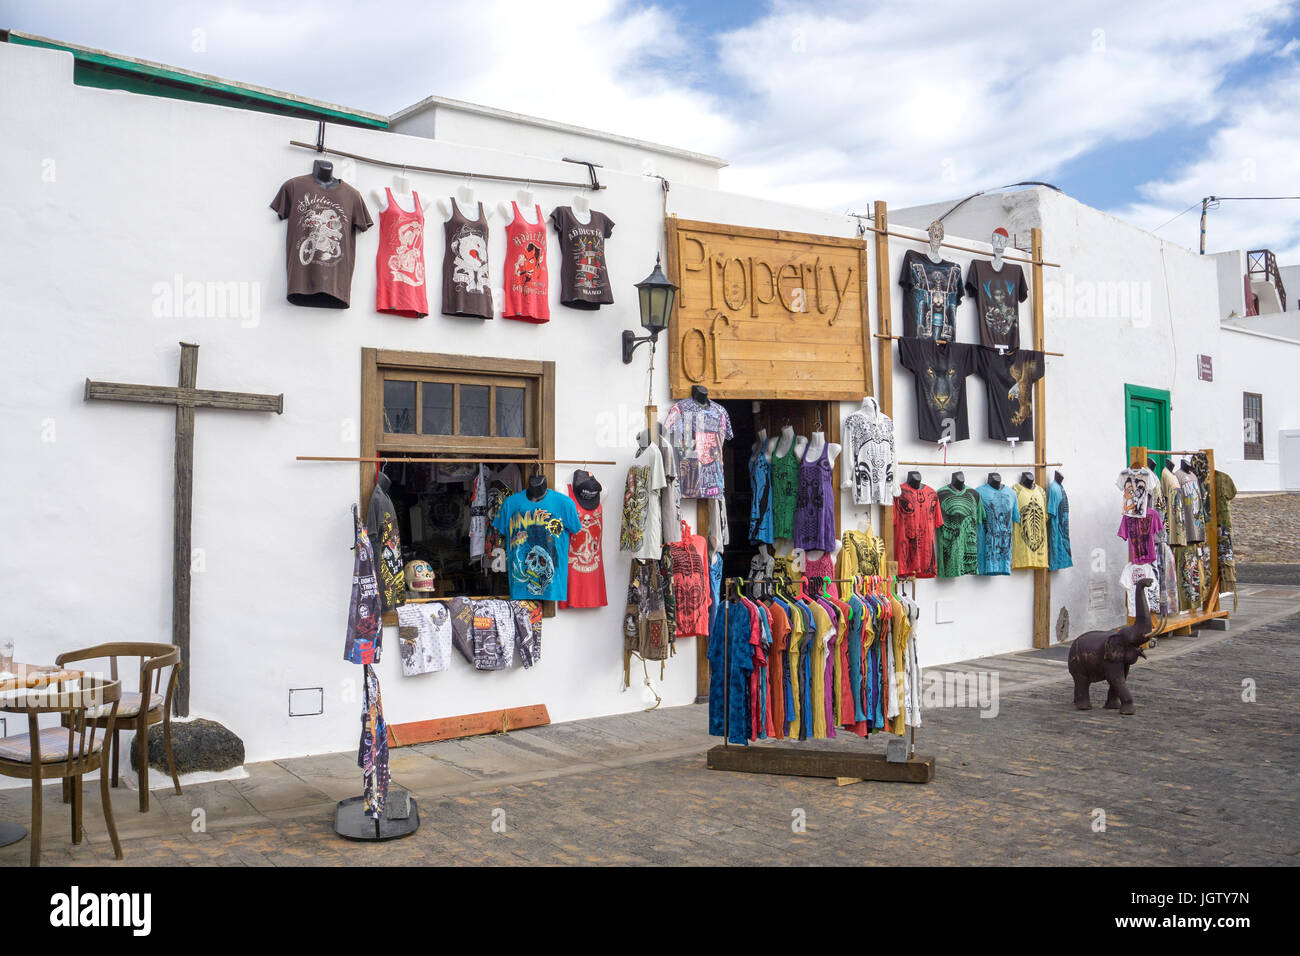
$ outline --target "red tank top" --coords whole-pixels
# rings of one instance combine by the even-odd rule
[[[539,205],[535,206],[536,225],[525,221],[516,203],[512,202],[513,218],[505,228],[507,246],[503,317],[536,323],[549,322],[547,242],[546,224]]]
[[[377,284],[376,307],[379,312],[419,318],[428,314],[426,291],[423,236],[425,219],[418,194],[413,191],[414,211],[408,212],[398,205],[390,189],[386,188],[387,205],[380,215],[380,230],[377,257]]]
[[[567,600],[558,603],[560,608],[586,608],[603,607],[607,605],[602,544],[602,505],[598,501],[594,509],[585,509],[570,483],[568,492],[576,507],[581,529],[570,538]]]

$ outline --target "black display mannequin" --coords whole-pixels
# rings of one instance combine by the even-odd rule
[[[599,502],[602,488],[595,476],[586,471],[580,469],[574,471],[573,480],[573,488],[580,504],[588,510],[594,509]]]
[[[691,391],[692,398],[699,404],[706,405],[710,403],[708,388],[698,385],[694,385]]]
[[[1174,466],[1172,458],[1166,458],[1164,464],[1164,468],[1172,473],[1174,470]]]
[[[959,491],[964,490],[965,486],[964,472],[958,471],[951,474],[951,487]]]
[[[332,188],[338,185],[338,180],[333,179],[333,166],[331,162],[320,160],[313,161],[312,175],[318,184],[327,188]]]
[[[1034,485],[1034,477],[1032,473],[1028,472],[1023,472],[1020,478],[1020,483],[1027,488],[1032,488]]]
[[[907,480],[907,484],[915,490],[920,488],[922,484],[922,474],[918,471],[912,471],[908,473]]]
[[[540,501],[545,495],[548,489],[546,476],[542,474],[535,474],[529,477],[526,494],[530,501]]]
[[[1179,469],[1182,472],[1190,474],[1191,470],[1187,459],[1183,459],[1180,464]]]
[[[1061,472],[1058,470],[1054,472],[1054,480],[1059,484],[1063,485],[1064,481],[1064,477]]]
[[[1002,482],[1000,473],[992,472],[987,475],[987,483],[995,489],[1000,489],[1002,486]]]

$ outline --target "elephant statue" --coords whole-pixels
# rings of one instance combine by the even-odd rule
[[[1153,627],[1147,599],[1147,588],[1152,582],[1149,577],[1136,582],[1134,623],[1107,631],[1093,631],[1080,635],[1071,646],[1068,657],[1068,670],[1074,682],[1074,706],[1081,711],[1091,709],[1090,685],[1105,680],[1109,686],[1105,709],[1119,709],[1122,715],[1132,715],[1137,711],[1127,685],[1129,670],[1139,657],[1146,659],[1141,646],[1147,643]]]

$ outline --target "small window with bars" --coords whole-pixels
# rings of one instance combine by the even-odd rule
[[[1243,396],[1243,424],[1244,456],[1245,460],[1264,460],[1263,435],[1262,394],[1245,392]]]

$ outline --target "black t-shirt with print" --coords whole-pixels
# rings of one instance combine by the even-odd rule
[[[952,343],[956,339],[955,316],[963,294],[960,266],[946,259],[936,264],[926,255],[910,249],[904,257],[899,283],[903,288],[903,337],[941,340]]]
[[[614,222],[602,213],[590,210],[590,222],[582,223],[569,206],[559,206],[554,209],[550,217],[559,237],[561,253],[561,304],[580,309],[598,309],[601,305],[614,303],[606,258],[605,240],[613,234]]]
[[[918,436],[924,441],[965,440],[969,435],[965,379],[976,369],[975,347],[958,343],[940,344],[928,339],[902,338],[898,341],[902,366],[913,372],[916,393]]]
[[[1028,298],[1028,290],[1023,270],[1019,265],[1004,261],[1000,270],[995,270],[991,261],[977,260],[970,264],[965,289],[967,296],[975,299],[979,325],[980,344],[989,347],[1019,348],[1019,304]]]
[[[980,347],[978,351],[978,372],[985,382],[987,393],[988,417],[988,438],[995,440],[1006,440],[1012,438],[1028,442],[1033,440],[1033,384],[1044,376],[1044,352],[1018,349],[999,354],[995,349]]]

